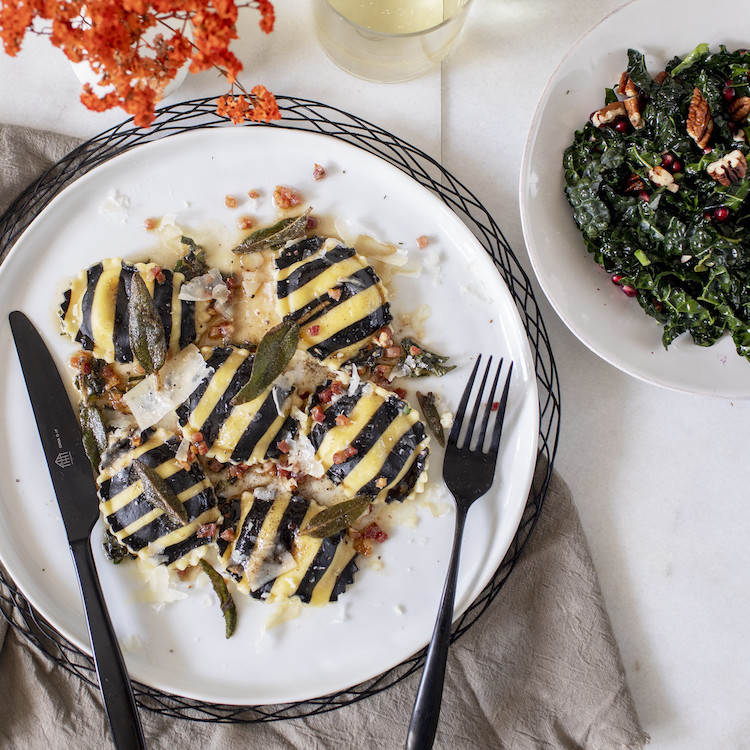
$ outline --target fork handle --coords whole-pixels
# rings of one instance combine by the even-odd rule
[[[467,513],[457,510],[452,551],[434,631],[428,649],[425,663],[410,722],[406,743],[406,750],[429,750],[433,745],[440,713],[448,651],[450,640],[462,538]]]

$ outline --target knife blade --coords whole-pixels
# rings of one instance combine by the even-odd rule
[[[14,310],[9,315],[11,329],[33,410],[39,434],[77,572],[98,679],[106,713],[115,746],[119,750],[141,750],[146,746],[132,688],[99,582],[91,549],[90,536],[99,515],[98,498],[92,468],[83,446],[78,419],[53,359],[39,332],[24,313]]]

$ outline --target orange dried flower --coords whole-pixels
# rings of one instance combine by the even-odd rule
[[[252,7],[260,13],[260,29],[267,34],[273,30],[275,19],[274,9],[270,0],[251,0],[238,6],[235,0],[3,0],[0,4],[0,39],[7,54],[16,56],[27,32],[44,34],[73,62],[87,61],[107,91],[100,95],[88,84],[84,85],[80,101],[91,110],[100,111],[119,106],[132,115],[137,126],[148,126],[155,118],[155,109],[166,87],[184,65],[189,64],[191,73],[217,67],[230,84],[230,93],[219,100],[218,113],[237,122],[281,119],[274,96],[262,86],[255,86],[249,95],[236,79],[243,65],[229,49],[230,43],[237,38],[238,7]],[[46,21],[44,32],[40,28],[38,21]]]

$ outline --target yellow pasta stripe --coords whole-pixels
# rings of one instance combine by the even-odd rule
[[[371,480],[377,477],[396,444],[411,427],[415,421],[402,414],[391,422],[376,442],[365,455],[361,456],[356,464],[343,481],[341,486],[349,495],[353,496],[357,494],[361,488]]]
[[[250,354],[245,350],[235,349],[214,374],[201,398],[189,418],[188,424],[193,431],[200,431],[202,427],[225,392],[239,367]]]
[[[361,259],[356,256],[352,256],[332,265],[302,286],[279,300],[280,305],[284,303],[288,308],[288,312],[296,311],[325,294],[330,289],[336,286],[343,280],[365,267]],[[310,262],[308,258],[305,263]]]
[[[314,588],[310,600],[310,604],[319,606],[328,603],[337,580],[345,568],[356,554],[352,544],[346,541],[338,545],[332,561],[319,581]]]
[[[359,432],[370,420],[383,402],[383,398],[374,392],[363,396],[358,400],[349,416],[350,424],[333,426],[325,435],[316,453],[316,458],[320,459],[326,471],[333,463],[333,455],[349,446]]]

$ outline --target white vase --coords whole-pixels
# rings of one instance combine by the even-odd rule
[[[72,67],[75,74],[81,84],[91,84],[93,91],[97,96],[102,97],[107,93],[112,90],[111,86],[101,84],[100,79],[100,75],[93,70],[88,62],[83,61],[78,63],[72,63]],[[161,99],[162,100],[166,98],[177,90],[184,81],[189,71],[190,63],[188,59],[177,72],[175,76],[165,87]],[[146,33],[144,38],[149,41],[156,37],[158,33],[162,33],[158,27],[151,27]],[[185,32],[186,36],[192,40],[191,26],[188,26]]]

